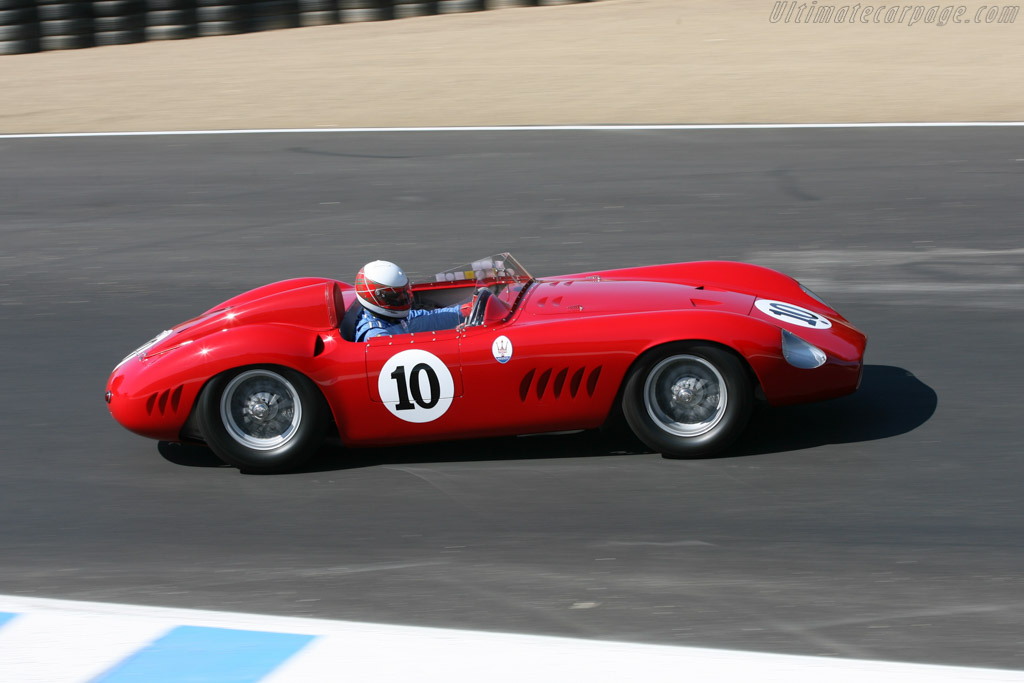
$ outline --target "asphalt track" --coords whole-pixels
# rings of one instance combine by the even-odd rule
[[[1024,144],[1019,129],[930,129],[329,134],[0,140],[0,427],[4,468],[0,480],[0,593],[777,652],[1024,669],[1024,525],[1020,340],[1024,331]],[[330,445],[304,473],[250,477],[217,465],[203,450],[161,446],[125,432],[110,419],[101,397],[106,376],[122,355],[163,329],[239,291],[268,281],[309,274],[350,278],[365,260],[386,257],[425,272],[507,248],[536,274],[708,258],[760,261],[802,277],[870,336],[864,382],[859,394],[829,403],[761,412],[732,453],[712,460],[669,461],[656,454],[615,452],[593,434],[541,436],[353,452]]]

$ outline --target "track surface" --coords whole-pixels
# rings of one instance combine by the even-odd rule
[[[1019,389],[1024,383],[1021,363],[1024,163],[1018,130],[925,130],[541,133],[348,134],[0,141],[0,361],[5,388],[0,397],[4,471],[0,484],[0,593],[922,662],[1024,668],[1024,502]],[[369,258],[390,258],[422,272],[508,248],[538,276],[583,269],[709,258],[755,260],[801,276],[870,335],[867,371],[859,394],[834,402],[762,413],[729,457],[688,462],[610,451],[593,434],[546,436],[348,453],[328,446],[309,471],[287,476],[251,477],[216,465],[204,451],[162,446],[126,433],[108,417],[102,398],[104,379],[120,357],[155,333],[241,290],[277,279],[313,273],[348,279]]]

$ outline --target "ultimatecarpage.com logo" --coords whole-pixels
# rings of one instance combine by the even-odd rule
[[[863,24],[899,24],[909,26],[921,23],[943,26],[950,24],[1013,24],[1020,10],[1020,5],[981,5],[974,9],[964,5],[931,6],[919,5],[908,5],[880,6],[859,4],[849,5],[824,5],[815,0],[809,3],[792,0],[777,0],[773,5],[769,18],[770,23]]]

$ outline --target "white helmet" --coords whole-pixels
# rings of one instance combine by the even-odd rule
[[[355,284],[357,298],[364,308],[384,316],[401,319],[408,316],[412,303],[412,289],[407,277],[400,267],[391,262],[378,260],[366,264],[357,274]]]

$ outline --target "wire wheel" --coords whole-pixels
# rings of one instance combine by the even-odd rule
[[[296,389],[289,381],[275,372],[263,368],[244,372],[232,378],[221,394],[220,415],[228,434],[241,445],[259,451],[273,450],[288,443],[298,432],[302,419],[302,404]]]
[[[666,358],[657,364],[648,375],[644,389],[644,402],[649,415],[665,431],[684,437],[700,436],[715,428],[725,414],[728,403],[728,391],[724,379],[717,369],[705,360],[696,356],[685,354]]]
[[[748,372],[741,357],[722,347],[683,342],[676,342],[653,350],[638,360],[630,371],[622,390],[622,413],[631,430],[644,444],[670,458],[704,457],[721,452],[738,437],[747,423],[753,403],[753,391]]]

